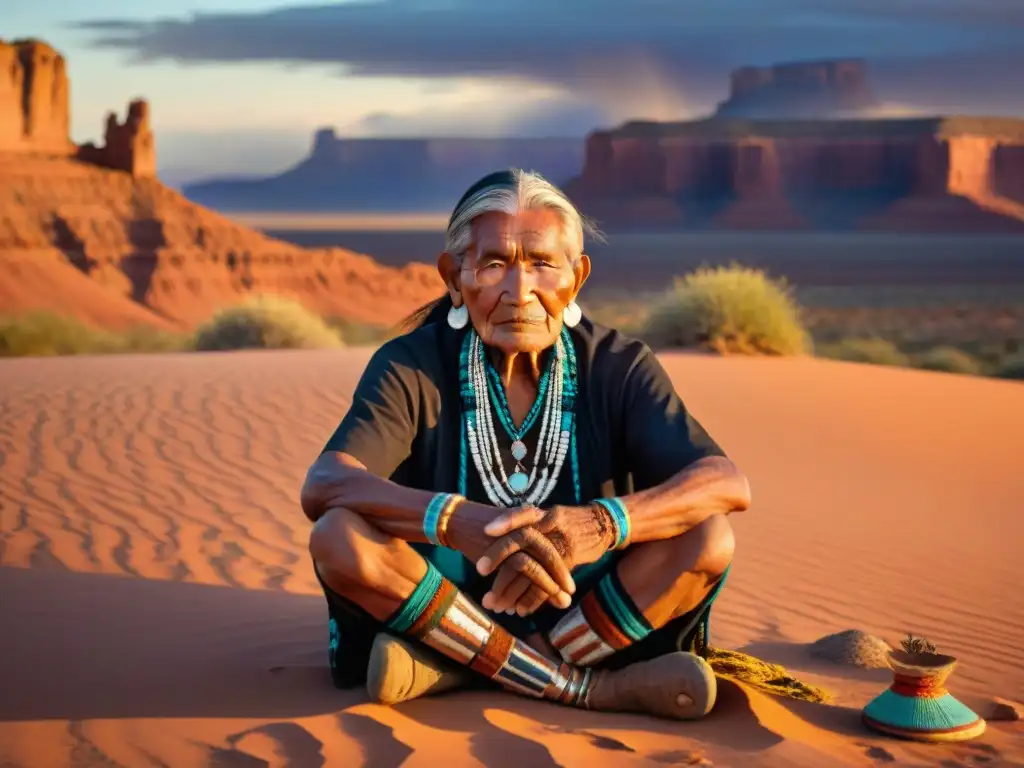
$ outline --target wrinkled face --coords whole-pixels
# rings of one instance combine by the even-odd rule
[[[589,257],[577,254],[572,235],[567,237],[563,220],[556,212],[546,209],[534,209],[515,214],[487,213],[472,222],[472,243],[460,265],[448,254],[442,254],[439,266],[457,306],[465,302],[473,326],[484,342],[508,354],[538,352],[554,344],[562,328],[563,310],[577,295],[590,272]]]

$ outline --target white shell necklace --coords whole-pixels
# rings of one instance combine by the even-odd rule
[[[573,412],[564,413],[563,403],[566,392],[566,346],[561,336],[556,343],[550,369],[545,374],[538,388],[537,401],[521,428],[515,428],[507,414],[500,382],[489,384],[485,348],[478,335],[471,332],[463,362],[468,370],[463,394],[467,407],[465,425],[468,448],[488,499],[496,506],[509,507],[524,504],[541,505],[555,488],[570,447],[573,428]],[[490,400],[495,395],[502,401],[496,409],[503,426],[513,440],[512,455],[517,465],[512,473],[506,473],[495,429]],[[540,416],[540,430],[532,469],[526,470],[528,450],[522,438]],[[570,391],[575,394],[575,382],[571,382]]]

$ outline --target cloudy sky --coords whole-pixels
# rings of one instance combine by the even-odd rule
[[[72,81],[73,132],[75,140],[97,139],[105,112],[141,95],[152,101],[161,167],[174,178],[232,171],[263,173],[285,168],[306,151],[314,129],[330,124],[347,135],[583,135],[588,129],[633,117],[686,119],[710,111],[726,94],[728,71],[738,65],[854,55],[868,60],[877,94],[892,114],[953,111],[1024,116],[1024,0],[368,0],[298,5],[281,0],[2,0],[1,37],[41,36],[68,56]]]

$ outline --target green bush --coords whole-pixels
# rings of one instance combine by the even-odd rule
[[[980,362],[967,352],[950,346],[939,346],[915,356],[912,361],[916,367],[927,370],[958,374],[973,375],[978,375],[982,373],[982,366]]]
[[[811,351],[811,340],[802,323],[800,310],[783,280],[771,280],[763,271],[735,266],[730,267],[702,268],[676,281],[673,288],[656,300],[640,333],[652,346],[664,348],[677,347],[704,349],[722,354],[771,355],[800,355]]]
[[[910,361],[892,342],[879,338],[852,338],[821,346],[817,350],[819,356],[842,361],[891,366],[908,366]]]
[[[205,324],[195,331],[194,348],[201,351],[248,349],[300,349],[333,348],[342,346],[341,336],[320,317],[295,300],[271,295],[251,297],[237,305],[220,310]]]

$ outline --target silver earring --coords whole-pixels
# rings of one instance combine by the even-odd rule
[[[582,310],[574,300],[567,305],[563,311],[563,321],[564,325],[570,328],[576,327],[579,323],[582,317]]]
[[[468,308],[464,304],[458,307],[452,306],[449,310],[447,316],[447,322],[450,327],[455,330],[459,330],[465,328],[469,320]]]

